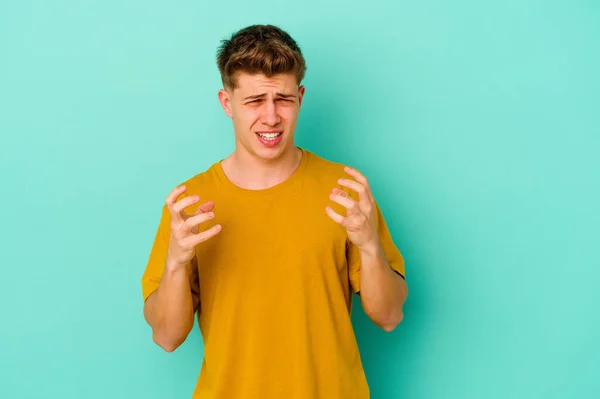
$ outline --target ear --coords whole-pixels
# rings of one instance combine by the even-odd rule
[[[223,109],[227,115],[231,118],[232,118],[231,102],[230,94],[227,90],[223,89],[219,90],[218,95],[219,101]]]
[[[305,85],[304,87],[303,85],[299,87],[298,94],[299,106],[303,105],[302,104],[303,97],[305,92]]]

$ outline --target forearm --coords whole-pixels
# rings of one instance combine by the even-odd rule
[[[360,251],[361,261],[360,294],[361,302],[366,313],[371,319],[376,324],[386,331],[391,331],[399,324],[403,317],[402,308],[408,293],[408,289],[404,279],[393,270],[389,265],[382,248],[379,244]]]
[[[173,268],[166,266],[158,290],[149,297],[144,308],[146,319],[152,328],[153,340],[164,349],[169,352],[174,351],[186,338],[193,326],[194,316],[193,303],[189,278],[189,267]]]

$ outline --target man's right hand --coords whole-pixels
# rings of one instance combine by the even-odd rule
[[[221,226],[218,224],[207,230],[203,231],[199,231],[199,225],[213,218],[213,213],[214,203],[210,201],[200,205],[194,213],[189,216],[184,210],[199,201],[199,197],[194,195],[184,197],[178,201],[177,198],[186,191],[186,186],[181,186],[174,189],[166,199],[166,205],[171,215],[171,230],[169,246],[167,251],[166,266],[168,269],[173,270],[184,267],[191,261],[195,254],[195,247],[199,244],[211,238],[220,232]]]

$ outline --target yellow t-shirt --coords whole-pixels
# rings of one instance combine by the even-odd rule
[[[357,194],[337,184],[337,178],[348,177],[341,165],[324,159],[303,149],[302,161],[291,177],[276,186],[262,190],[248,190],[236,186],[226,177],[219,162],[187,181],[187,195],[198,194],[202,203],[213,199],[215,218],[201,226],[202,231],[217,223],[222,225],[221,233],[196,247],[198,279],[192,286],[200,328],[204,343],[204,358],[193,398],[208,399],[369,399],[369,391],[356,342],[350,315],[352,294],[360,291],[360,259],[357,249],[351,244],[343,227],[330,219],[324,210],[328,205],[344,216],[345,209],[328,198],[332,188],[339,187],[357,199]],[[163,206],[163,212],[142,282],[144,300],[158,288],[164,266],[170,231],[168,211]],[[391,267],[404,277],[404,260],[392,239],[378,207],[376,209],[381,242]]]

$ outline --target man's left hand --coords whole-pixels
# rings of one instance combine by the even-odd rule
[[[334,187],[329,199],[345,207],[347,211],[345,217],[337,213],[329,205],[326,209],[328,216],[333,220],[343,226],[346,230],[350,241],[361,250],[371,250],[378,247],[379,240],[377,232],[374,208],[375,203],[366,177],[356,170],[345,166],[344,171],[357,180],[341,178],[337,181],[340,185],[348,188],[358,193],[360,201],[356,201],[349,196],[344,191]]]

